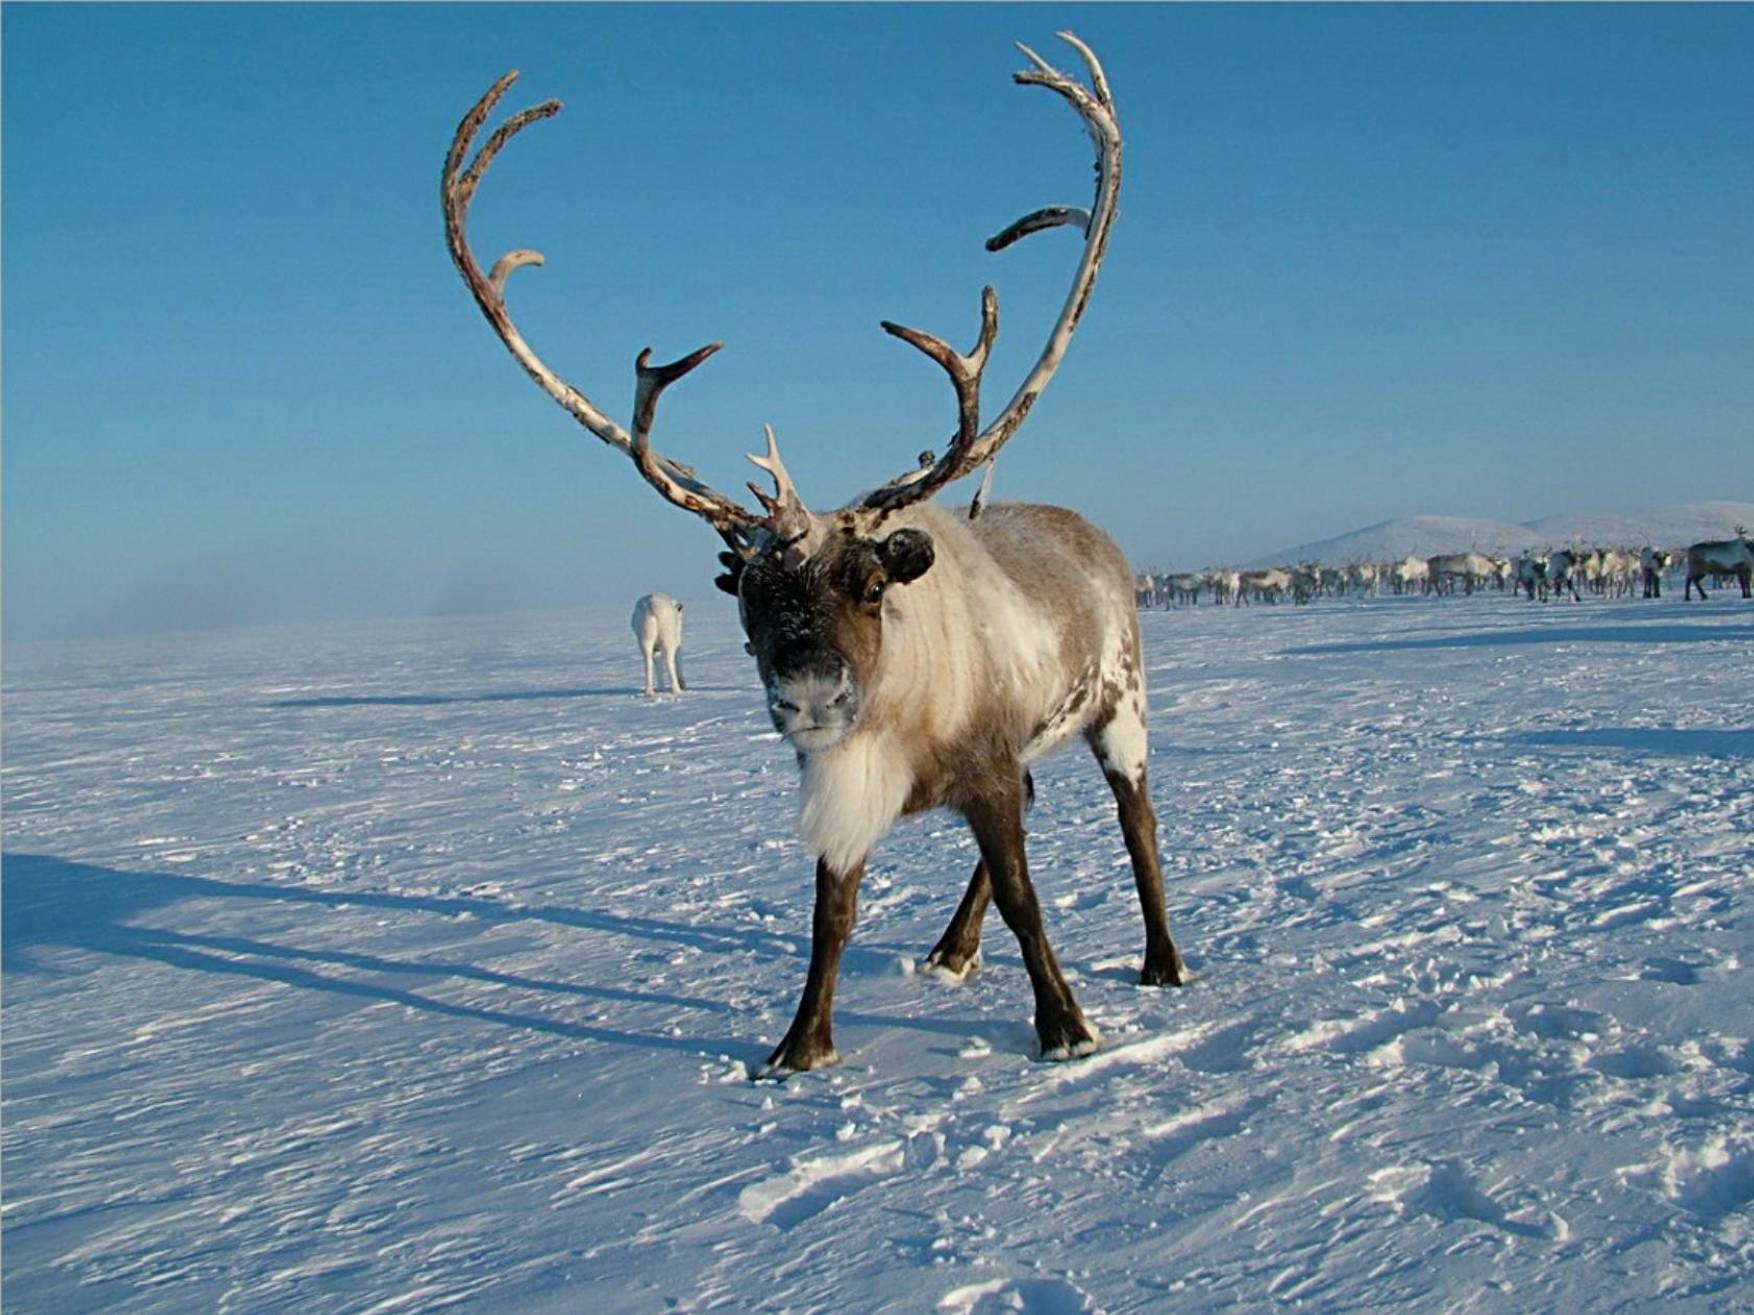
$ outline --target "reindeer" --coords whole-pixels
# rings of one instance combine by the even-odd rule
[[[1537,591],[1542,602],[1548,599],[1548,562],[1539,555],[1526,553],[1519,556],[1513,564],[1515,587],[1513,592],[1526,590],[1529,601],[1536,601]]]
[[[1170,602],[1177,605],[1197,605],[1200,592],[1208,586],[1205,578],[1198,573],[1176,572],[1162,577],[1163,588]]]
[[[1411,592],[1416,588],[1422,592],[1429,592],[1431,585],[1430,569],[1425,559],[1410,554],[1390,568],[1390,575],[1396,595]]]
[[[1235,606],[1241,606],[1256,600],[1277,604],[1285,593],[1292,588],[1293,580],[1292,574],[1281,567],[1241,572],[1235,595]]]
[[[1149,573],[1142,573],[1135,576],[1134,583],[1135,604],[1138,609],[1147,609],[1154,605],[1158,599],[1160,586],[1156,575]]]
[[[1439,554],[1428,559],[1427,564],[1432,591],[1442,594],[1451,594],[1458,579],[1462,582],[1465,594],[1469,596],[1493,577],[1496,568],[1491,558],[1477,552],[1470,551],[1462,554]]]
[[[1578,565],[1582,558],[1580,553],[1570,549],[1559,549],[1550,554],[1547,560],[1546,573],[1552,596],[1556,601],[1568,588],[1574,601],[1582,601],[1578,583]]]
[[[1617,598],[1631,595],[1633,576],[1640,570],[1640,556],[1628,549],[1608,549],[1601,553],[1601,578],[1604,595],[1610,595]]]
[[[1754,573],[1754,548],[1745,529],[1737,525],[1735,539],[1695,543],[1687,549],[1684,601],[1690,601],[1692,591],[1697,588],[1701,602],[1706,600],[1706,594],[1702,581],[1708,576],[1733,576],[1739,579],[1743,599],[1751,596],[1751,577]]]
[[[1572,553],[1575,565],[1573,578],[1582,580],[1584,589],[1599,595],[1605,595],[1605,589],[1603,571],[1603,552],[1598,549],[1581,550],[1581,549]]]
[[[654,655],[657,650],[662,652],[671,692],[675,693],[685,689],[678,666],[681,645],[683,604],[665,594],[653,593],[641,597],[636,603],[631,620],[632,628],[641,648],[644,665],[644,696],[655,699],[654,680]]]
[[[1660,598],[1662,594],[1662,577],[1672,563],[1673,554],[1647,545],[1640,551],[1639,558],[1644,598]]]
[[[513,325],[502,294],[510,273],[543,260],[537,252],[515,249],[484,274],[464,233],[469,204],[492,159],[519,130],[560,110],[553,100],[508,119],[464,168],[464,156],[517,73],[504,75],[462,119],[445,160],[441,189],[449,253],[483,313],[523,369],[589,432],[632,459],[641,476],[671,503],[704,518],[726,544],[718,586],[734,596],[774,726],[794,750],[801,773],[801,830],[817,861],[810,966],[794,1021],[757,1076],[818,1069],[839,1062],[830,1024],[839,962],[853,927],[859,887],[872,849],[898,817],[946,806],[963,814],[981,855],[952,921],[928,955],[927,965],[957,977],[977,966],[983,917],[991,901],[1018,939],[1035,998],[1034,1023],[1043,1060],[1089,1055],[1100,1040],[1076,1002],[1049,944],[1024,852],[1023,811],[1032,790],[1029,764],[1079,734],[1095,753],[1115,798],[1145,921],[1144,985],[1181,984],[1184,964],[1168,930],[1147,772],[1146,692],[1132,571],[1113,541],[1073,512],[1053,506],[998,504],[952,513],[931,500],[943,488],[990,463],[1023,422],[1058,367],[1091,295],[1116,215],[1123,143],[1105,73],[1092,50],[1070,32],[1060,33],[1089,70],[1089,88],[1020,45],[1031,66],[1014,80],[1052,89],[1077,112],[1096,147],[1096,196],[1090,210],[1052,206],[1025,216],[986,243],[995,252],[1037,231],[1070,224],[1085,240],[1069,295],[1035,364],[996,419],[980,427],[980,383],[999,322],[994,290],[983,290],[980,337],[967,356],[925,332],[883,321],[882,328],[934,360],[948,375],[958,402],[958,427],[944,455],[828,513],[809,511],[784,466],[770,425],[765,456],[750,458],[773,479],[772,496],[750,483],[763,513],[750,513],[649,443],[659,394],[721,348],[716,341],[669,365],[652,365],[650,348],[637,357],[632,429],[627,432],[542,362]]]

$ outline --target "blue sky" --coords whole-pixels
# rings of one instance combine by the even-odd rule
[[[952,428],[952,393],[935,367],[876,328],[884,317],[972,343],[982,282],[998,287],[1002,325],[986,393],[996,408],[1034,359],[1078,254],[1068,231],[989,257],[980,241],[1026,209],[1087,199],[1090,154],[1070,112],[1050,93],[1011,85],[1018,38],[1059,59],[1055,28],[1071,25],[1103,55],[1128,143],[1121,218],[1093,307],[1055,383],[1000,463],[997,496],[1065,502],[1110,529],[1138,562],[1197,567],[1420,512],[1506,518],[1754,495],[1754,9],[1747,6],[54,6],[4,6],[4,583],[7,638],[628,600],[649,589],[708,598],[717,538],[668,506],[525,379],[483,323],[444,254],[435,183],[460,113],[507,67],[524,71],[508,108],[559,96],[567,112],[528,131],[502,156],[476,202],[472,234],[485,264],[511,245],[543,249],[550,264],[512,281],[512,313],[549,363],[624,422],[639,348],[668,359],[717,338],[727,350],[666,395],[656,442],[729,492],[755,472],[740,460],[772,422],[806,498],[827,507],[899,472]]]

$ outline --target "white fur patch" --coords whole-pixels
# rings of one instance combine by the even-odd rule
[[[1098,746],[1103,766],[1136,783],[1142,779],[1149,751],[1143,698],[1136,689],[1123,693],[1113,717],[1098,737]]]
[[[1091,1036],[1072,1045],[1055,1047],[1042,1052],[1042,1060],[1050,1062],[1063,1062],[1086,1057],[1094,1053],[1101,1047],[1101,1035],[1091,1027]]]
[[[805,757],[802,767],[800,827],[807,846],[837,872],[846,873],[863,861],[900,814],[914,783],[906,758],[888,736],[856,733],[837,746]]]

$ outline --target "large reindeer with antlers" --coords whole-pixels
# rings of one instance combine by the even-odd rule
[[[898,817],[938,807],[959,810],[975,835],[981,857],[953,919],[927,958],[933,968],[959,978],[977,964],[983,918],[992,901],[1017,937],[1034,992],[1036,1028],[1044,1060],[1085,1056],[1099,1045],[1050,948],[1025,856],[1023,812],[1033,789],[1028,764],[1081,733],[1094,751],[1115,796],[1145,920],[1144,984],[1181,984],[1183,964],[1168,930],[1147,772],[1146,694],[1131,572],[1111,539],[1071,511],[1051,506],[996,504],[954,514],[931,501],[940,489],[986,466],[1023,422],[1055,372],[1089,300],[1116,215],[1123,145],[1109,86],[1094,52],[1071,33],[1061,33],[1089,69],[1088,88],[1020,45],[1033,68],[1014,74],[1017,83],[1047,86],[1074,107],[1096,145],[1097,185],[1092,208],[1051,207],[1029,214],[987,242],[993,252],[1037,231],[1064,225],[1082,229],[1085,243],[1069,295],[1034,366],[996,420],[980,425],[980,384],[999,319],[995,293],[984,289],[979,340],[966,356],[927,333],[884,321],[883,330],[917,348],[946,371],[957,397],[958,427],[944,454],[829,513],[809,511],[786,471],[770,426],[764,456],[748,458],[773,478],[773,495],[750,483],[762,510],[755,515],[703,483],[692,468],[655,452],[649,439],[659,394],[720,349],[716,341],[669,365],[652,365],[649,347],[637,357],[631,433],[623,429],[545,365],[521,337],[505,308],[504,283],[521,266],[543,263],[539,252],[514,249],[483,274],[464,236],[469,205],[490,163],[517,131],[560,110],[554,100],[515,115],[493,133],[465,169],[464,156],[516,73],[502,77],[460,122],[445,163],[441,190],[450,255],[489,322],[528,374],[593,435],[625,454],[663,498],[704,518],[726,543],[718,585],[735,597],[774,725],[796,752],[802,775],[801,827],[817,862],[811,957],[801,1005],[762,1073],[808,1070],[838,1063],[830,1025],[836,978],[869,852]]]

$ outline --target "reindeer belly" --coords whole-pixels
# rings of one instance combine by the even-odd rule
[[[1020,753],[1020,757],[1026,764],[1043,758],[1063,745],[1069,738],[1085,729],[1095,717],[1100,699],[1100,682],[1092,672],[1090,678],[1080,681],[1061,695],[1033,727]]]

